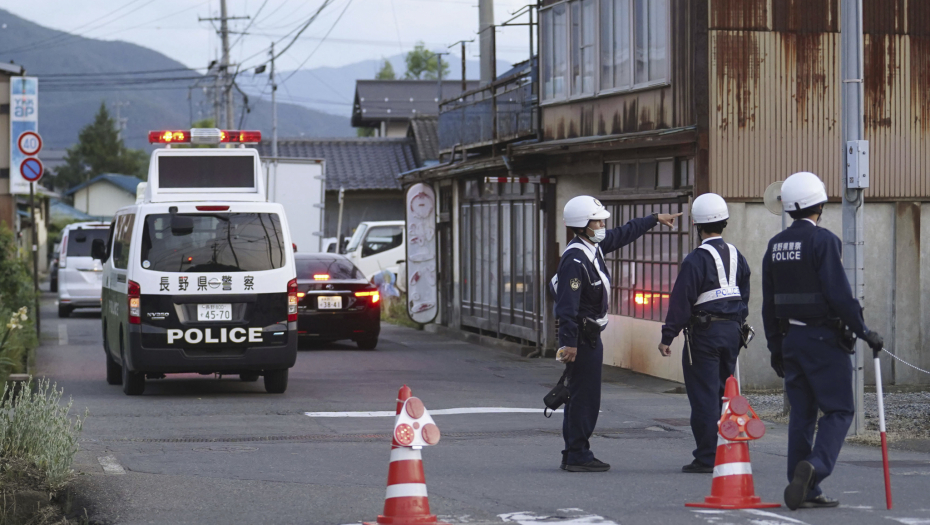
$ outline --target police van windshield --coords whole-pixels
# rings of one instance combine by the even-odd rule
[[[143,268],[154,271],[169,272],[254,272],[281,268],[285,263],[284,239],[278,214],[270,213],[212,213],[208,214],[153,214],[146,216],[141,244],[141,263]]]
[[[349,261],[341,257],[331,257],[315,256],[312,258],[305,258],[298,256],[295,259],[297,274],[297,278],[301,280],[349,280],[364,278],[360,271]],[[323,279],[320,279],[320,276],[327,276]]]
[[[99,239],[106,243],[108,236],[108,229],[104,228],[96,228],[92,229],[76,229],[69,232],[69,237],[66,252],[67,257],[91,257],[91,245],[95,239]]]

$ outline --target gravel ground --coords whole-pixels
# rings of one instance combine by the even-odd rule
[[[930,439],[930,392],[898,392],[884,394],[884,402],[887,438],[890,443],[918,439]],[[775,393],[747,393],[746,397],[761,419],[787,424],[788,418],[783,412],[784,403],[782,392]],[[865,394],[865,414],[868,432],[862,436],[851,437],[847,441],[873,445],[879,445],[879,425],[876,393],[866,393]]]

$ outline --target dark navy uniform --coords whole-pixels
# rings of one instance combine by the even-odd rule
[[[560,347],[576,347],[577,354],[571,368],[568,386],[571,398],[564,408],[563,433],[567,463],[574,466],[587,463],[595,459],[588,443],[597,421],[600,406],[603,348],[599,333],[592,338],[582,337],[581,328],[584,319],[588,318],[606,324],[610,290],[610,276],[603,256],[631,243],[657,224],[657,217],[653,215],[644,218],[634,219],[622,226],[607,230],[605,239],[594,247],[575,237],[563,253],[558,270],[554,313],[559,322],[558,338]]]
[[[690,333],[682,357],[683,370],[687,394],[691,407],[691,428],[696,444],[693,456],[701,465],[714,466],[717,443],[717,428],[726,379],[734,373],[741,342],[741,328],[747,316],[750,291],[750,270],[746,259],[731,245],[725,243],[721,236],[705,240],[700,248],[693,251],[683,260],[670,299],[666,323],[662,328],[662,344],[669,345],[682,329],[688,328]]]
[[[798,462],[806,460],[815,467],[814,487],[807,494],[808,501],[822,494],[820,484],[832,471],[855,413],[852,384],[852,365],[850,356],[841,346],[842,332],[835,326],[840,322],[864,339],[869,333],[863,319],[859,302],[853,295],[841,259],[841,241],[835,234],[803,218],[771,239],[763,260],[763,318],[765,330],[774,365],[778,356],[782,356],[786,392],[791,407],[788,446],[788,478],[790,482]],[[814,439],[815,423],[819,427],[815,444]],[[817,421],[818,408],[824,415]]]

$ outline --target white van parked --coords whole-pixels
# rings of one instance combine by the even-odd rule
[[[360,222],[346,248],[346,255],[351,261],[369,280],[376,274],[386,269],[392,271],[396,277],[400,274],[399,268],[405,261],[406,257],[405,238],[406,232],[405,221],[384,221]]]
[[[146,378],[159,378],[171,373],[238,374],[242,381],[251,382],[262,376],[268,393],[282,393],[287,389],[288,371],[297,359],[297,282],[290,230],[281,204],[267,202],[263,173],[257,150],[249,148],[169,148],[174,143],[217,144],[223,142],[258,142],[260,133],[203,129],[187,131],[150,132],[150,141],[170,144],[153,152],[142,202],[118,210],[106,241],[94,241],[93,256],[103,262],[103,328],[108,384],[121,384],[126,395],[138,395],[144,392]]]
[[[75,308],[101,308],[102,279],[103,269],[101,263],[91,257],[91,248],[94,240],[106,240],[110,225],[108,222],[83,222],[67,225],[62,233],[57,274],[58,316],[67,319]]]

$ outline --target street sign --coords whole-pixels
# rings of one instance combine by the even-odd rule
[[[24,139],[23,135],[30,132],[38,134],[38,79],[34,77],[11,77],[9,81],[10,96],[8,145],[10,157],[9,162],[10,173],[9,182],[9,194],[29,195],[30,189],[30,182],[23,177],[22,163],[34,155],[25,152],[40,149],[41,145],[38,140],[27,135]]]
[[[38,154],[42,147],[43,143],[41,137],[37,132],[31,131],[21,133],[17,141],[18,148],[25,156],[33,156]]]
[[[28,157],[21,162],[20,169],[20,173],[25,180],[29,182],[37,182],[42,176],[44,171],[43,166],[40,160],[33,157]]]

